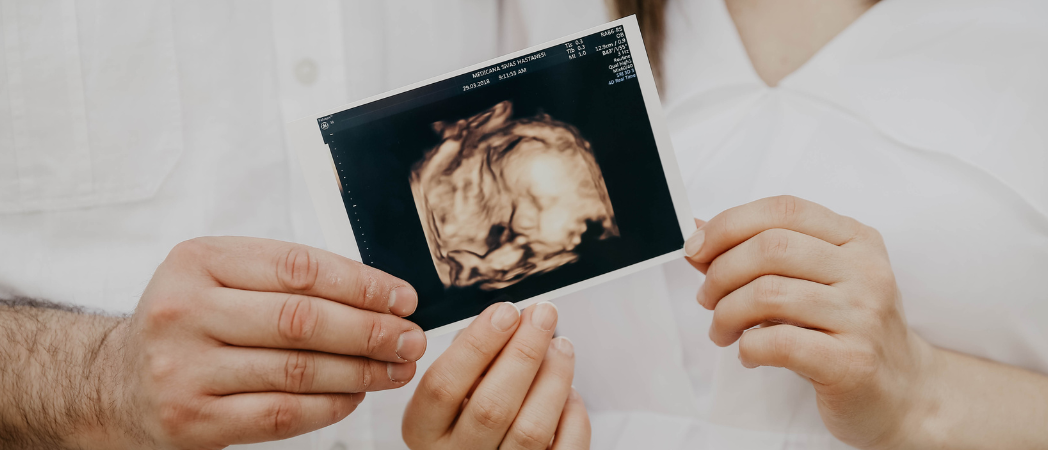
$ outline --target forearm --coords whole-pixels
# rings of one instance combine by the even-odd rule
[[[979,449],[987,448],[1038,449],[1048,448],[1048,376],[970,356],[936,348],[931,367],[931,375],[924,388],[925,400],[914,416],[914,442],[905,447],[920,448]]]
[[[24,299],[0,300],[0,442],[4,448],[90,448],[112,442],[123,431],[115,429],[114,424],[126,422],[119,416],[122,406],[115,394],[120,391],[114,371],[119,345],[113,333],[124,319],[87,313],[71,307]]]

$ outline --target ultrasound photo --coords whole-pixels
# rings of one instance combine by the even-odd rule
[[[629,18],[543,48],[537,48],[321,116],[290,131],[293,142],[304,142],[299,152],[330,248],[409,282],[419,292],[419,306],[408,319],[435,333],[453,330],[494,302],[512,301],[522,307],[679,257],[687,227],[692,225],[679,176],[667,178],[666,168],[677,171],[671,148],[659,145],[647,105],[659,106],[650,71],[638,75],[631,49],[640,32]],[[633,28],[629,40],[623,24]]]
[[[590,146],[575,127],[542,114],[526,118],[512,119],[512,102],[504,101],[483,112],[465,119],[433,123],[433,129],[443,139],[417,163],[411,173],[411,189],[436,270],[445,288],[477,285],[482,290],[501,289],[533,275],[550,271],[579,259],[577,249],[585,236],[600,239],[619,236],[614,213],[601,172]]]

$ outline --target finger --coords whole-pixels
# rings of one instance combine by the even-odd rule
[[[536,375],[549,346],[557,321],[557,310],[550,302],[543,302],[528,308],[522,313],[520,326],[493,363],[471,397],[453,431],[453,439],[464,448],[494,448],[498,446],[518,412]]]
[[[591,429],[589,418],[582,397],[575,389],[571,389],[568,399],[564,407],[552,446],[552,450],[586,450],[590,449]]]
[[[298,244],[264,239],[240,237],[207,237],[185,241],[174,248],[168,258],[169,262],[186,270],[201,270],[222,286],[237,289],[300,294],[324,298],[362,309],[405,316],[410,315],[417,307],[417,294],[406,282],[360,263],[332,253]]]
[[[251,291],[214,287],[204,292],[207,312],[200,314],[200,321],[206,334],[224,343],[234,346],[310,350],[352,356],[362,356],[383,361],[398,362],[416,361],[425,353],[426,339],[422,329],[408,320],[391,315],[362,310],[324,299],[302,295]]]
[[[834,301],[837,294],[836,288],[804,280],[773,275],[765,275],[730,293],[718,302],[709,332],[712,342],[722,347],[730,345],[740,338],[747,329],[768,322],[788,323],[794,325],[822,330],[838,331],[842,325],[841,302]]]
[[[210,349],[207,356],[210,363],[202,367],[205,384],[212,395],[223,395],[256,392],[283,392],[303,394],[334,393],[352,393],[385,390],[403,386],[414,376],[415,363],[387,363],[359,357],[349,357],[319,352],[229,347]]]
[[[458,337],[444,353],[434,362],[423,376],[406,410],[403,425],[403,434],[409,444],[431,442],[437,437],[444,435],[458,416],[464,400],[473,389],[475,384],[513,335],[519,324],[520,313],[513,304],[508,302],[492,305],[479,315]]]
[[[708,309],[715,308],[719,300],[729,293],[763,275],[770,274],[807,280],[824,284],[832,284],[842,280],[846,261],[844,253],[840,248],[819,239],[797,232],[781,229],[772,229],[764,231],[722,254],[711,263],[698,296],[699,303]]]
[[[688,238],[685,244],[685,254],[691,254],[699,249],[702,246],[704,230],[701,228],[708,222],[698,219],[694,219],[696,225],[698,229]],[[690,264],[702,273],[705,274],[709,265],[708,263],[699,263],[689,258],[685,258]]]
[[[835,245],[842,245],[860,236],[865,228],[862,224],[851,218],[837,214],[825,207],[805,200],[790,196],[778,196],[759,200],[727,210],[711,219],[701,230],[700,236],[691,236],[692,245],[685,245],[690,260],[701,263],[710,263],[720,254],[768,229],[781,228],[805,234],[825,241]]]
[[[504,450],[518,449],[527,450],[544,450],[548,448],[553,439],[563,409],[570,393],[574,367],[574,351],[572,343],[566,337],[558,337],[552,341],[531,387],[516,417],[513,421],[499,449]]]
[[[783,367],[821,384],[832,384],[840,379],[847,366],[840,356],[842,352],[842,344],[835,338],[825,333],[784,324],[774,326],[751,329],[745,332],[739,342],[739,359],[746,368],[762,366]]]
[[[215,420],[208,420],[204,430],[198,431],[224,437],[223,444],[245,444],[286,439],[328,426],[341,420],[354,411],[364,397],[364,393],[350,394],[320,394],[304,395],[284,393],[249,393],[221,397],[214,402],[213,407]]]

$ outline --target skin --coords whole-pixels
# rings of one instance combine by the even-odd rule
[[[897,286],[884,243],[876,230],[808,201],[786,196],[755,201],[723,212],[700,226],[684,245],[689,261],[707,276],[696,298],[703,307],[715,311],[709,337],[720,347],[739,342],[739,362],[748,369],[763,366],[786,368],[809,380],[815,390],[820,414],[829,431],[846,443],[862,449],[1006,448],[1031,449],[1048,446],[1048,377],[1025,370],[936,348],[908,328],[902,307],[903,297]]]
[[[410,381],[427,344],[420,327],[405,319],[417,306],[417,295],[405,282],[337,255],[296,244],[259,239],[226,237],[193,239],[176,246],[155,273],[132,316],[122,318],[101,316],[40,302],[8,301],[0,304],[0,436],[5,448],[151,449],[217,449],[230,445],[288,438],[335,423],[354,411],[366,392],[400,387]]]
[[[557,320],[557,310],[551,303],[542,303],[524,310],[521,315],[511,303],[500,303],[489,307],[465,330],[423,376],[406,410],[403,425],[403,439],[413,450],[476,449],[584,450],[590,448],[590,424],[582,399],[571,385],[574,367],[574,350],[570,341],[563,337],[553,338]]]
[[[875,4],[878,0],[726,0],[725,3],[756,72],[768,86],[776,86],[784,78],[798,69],[837,35]]]

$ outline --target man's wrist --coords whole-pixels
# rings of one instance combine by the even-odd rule
[[[0,374],[0,440],[19,448],[115,448],[127,428],[119,376],[122,342],[118,342],[118,331],[126,319],[87,313],[75,307],[26,299],[0,300],[0,364],[4,369]]]
[[[94,413],[89,415],[79,424],[75,433],[70,436],[69,447],[87,450],[97,449],[102,450],[137,449],[142,448],[146,438],[134,419],[134,399],[126,394],[131,386],[126,372],[123,352],[126,341],[129,318],[117,318],[96,339],[97,356],[91,365],[85,368],[91,375],[84,381],[95,393],[88,401],[93,404]]]

